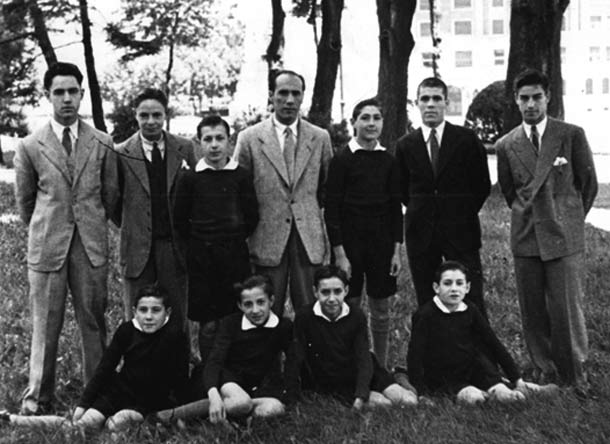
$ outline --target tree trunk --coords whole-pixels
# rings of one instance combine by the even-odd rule
[[[57,63],[57,57],[50,40],[45,22],[43,13],[36,0],[30,0],[28,4],[28,8],[34,27],[34,34],[45,58],[45,60],[48,66]]]
[[[322,26],[320,40],[317,49],[317,62],[316,75],[311,105],[308,118],[313,123],[326,129],[330,124],[333,98],[341,52],[341,18],[345,0],[322,0]]]
[[[510,106],[505,111],[503,133],[509,131],[521,122],[521,116],[514,100],[513,81],[520,72],[527,68],[535,68],[546,74],[550,81],[550,100],[548,108],[548,114],[563,120],[564,115],[560,49],[561,27],[563,14],[570,0],[512,0],[510,30],[510,49],[507,72],[505,95]]]
[[[414,46],[414,40],[410,31],[416,6],[416,0],[377,0],[377,13],[380,32],[380,55],[378,77],[378,98],[383,106],[384,114],[384,127],[379,141],[393,153],[396,140],[405,133],[407,118],[406,106],[407,102],[407,93],[408,65],[410,56]]]
[[[267,63],[268,67],[268,90],[272,90],[272,80],[277,69],[277,66],[281,64],[281,54],[284,44],[284,31],[285,13],[282,7],[282,0],[271,0],[272,10],[272,29],[271,38],[265,54],[263,57]]]
[[[82,28],[84,52],[87,74],[92,110],[93,119],[95,127],[101,131],[105,132],[107,131],[104,119],[104,115],[100,88],[95,67],[95,63],[91,39],[91,23],[88,14],[88,7],[87,0],[79,0],[80,16]]]

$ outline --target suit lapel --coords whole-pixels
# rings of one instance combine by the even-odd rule
[[[272,164],[287,185],[290,186],[287,168],[281,150],[275,129],[272,122],[271,118],[269,118],[262,127],[259,136],[262,143],[261,148],[262,151]]]
[[[540,150],[540,155],[536,164],[535,176],[533,186],[533,194],[535,194],[542,185],[552,168],[555,157],[556,158],[561,146],[561,136],[558,134],[559,130],[552,118],[548,118],[547,124],[542,139]]]
[[[43,147],[41,152],[62,174],[71,185],[73,181],[67,162],[68,158],[64,148],[53,131],[50,122],[40,130],[38,141]]]
[[[76,184],[85,167],[90,155],[93,151],[90,141],[95,138],[94,133],[88,125],[81,120],[79,123],[78,137],[76,143],[76,156],[74,178],[74,184]]]
[[[459,144],[459,140],[456,140],[457,134],[453,125],[446,121],[441,142],[439,154],[439,162],[437,174],[437,177],[440,177],[445,167],[449,162],[456,150],[457,145]]]
[[[181,160],[184,158],[182,154],[182,147],[178,139],[168,133],[164,133],[166,134],[165,144],[166,166],[167,188],[168,192],[171,190],[174,179],[181,165]]]
[[[297,184],[304,171],[313,151],[313,133],[309,131],[309,127],[302,121],[300,121],[299,126],[295,165],[295,170],[293,183],[293,187]]]
[[[538,159],[538,155],[535,150],[535,149],[530,140],[526,136],[525,129],[520,125],[517,129],[513,139],[511,142],[511,147],[514,152],[525,168],[532,176],[535,176]]]
[[[138,179],[148,194],[150,195],[150,187],[148,175],[145,164],[146,160],[143,151],[139,132],[136,132],[128,141],[124,149],[127,156],[126,159],[127,164],[134,174]]]

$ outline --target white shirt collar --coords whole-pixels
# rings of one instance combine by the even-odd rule
[[[148,160],[151,161],[152,157],[153,141],[149,141],[148,139],[144,138],[140,131],[140,137],[144,153]],[[159,150],[162,158],[164,157],[165,145],[165,138],[163,132],[162,135],[158,141],[156,141]]]
[[[321,317],[329,322],[336,322],[342,318],[347,316],[350,312],[350,306],[344,302],[342,304],[342,309],[340,315],[336,319],[332,320],[325,315],[322,310],[320,302],[316,301],[313,307],[313,311],[315,315]]]
[[[545,116],[542,121],[538,122],[536,125],[537,133],[538,131],[540,142],[541,140],[547,125],[548,120],[548,116]],[[527,123],[523,120],[522,125],[528,139],[531,139],[531,127],[532,125]]]
[[[285,131],[288,126],[292,130],[293,136],[298,141],[298,125],[299,121],[298,117],[291,125],[285,125],[278,121],[273,114],[271,118],[279,142],[281,151],[283,152],[285,139]]]
[[[279,317],[275,313],[271,312],[265,324],[260,327],[267,328],[276,328],[279,324]],[[242,331],[245,331],[257,328],[259,327],[254,324],[244,315],[242,317],[241,327]]]
[[[132,319],[132,323],[135,328],[140,331],[144,331],[143,330],[141,326],[135,317],[133,318]],[[169,320],[169,316],[166,316],[165,320],[162,327],[166,325]]]
[[[437,127],[435,127],[437,139],[440,147],[442,139],[442,138],[444,131],[446,121],[445,123],[444,119]],[[432,128],[422,124],[421,128],[423,137],[425,142],[429,145],[429,139]]]
[[[348,146],[351,152],[353,153],[359,150],[365,150],[357,141],[354,137],[349,141]],[[377,142],[377,143],[373,149],[373,151],[385,151],[386,149]]]
[[[51,123],[51,127],[53,131],[56,135],[61,144],[63,137],[63,131],[66,126],[56,121],[55,119],[51,118],[50,123]],[[74,146],[74,141],[78,138],[79,120],[80,119],[76,119],[74,123],[68,126],[70,130],[70,135],[72,143]]]
[[[203,171],[207,169],[218,170],[218,169],[208,164],[205,160],[205,158],[201,158],[197,163],[195,167],[195,172],[199,172]],[[235,159],[231,158],[229,160],[221,170],[234,170],[238,167],[238,163]]]
[[[433,300],[436,305],[442,312],[447,313],[462,312],[467,310],[468,306],[462,301],[459,303],[457,309],[453,311],[450,311],[443,303],[438,296],[433,296]]]

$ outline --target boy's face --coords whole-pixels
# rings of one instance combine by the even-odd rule
[[[144,332],[147,333],[153,333],[160,329],[164,324],[172,309],[166,308],[163,304],[162,299],[154,296],[147,296],[139,299],[136,306],[133,308],[135,314],[134,316]]]
[[[140,130],[143,137],[151,141],[155,141],[159,140],[162,134],[163,128],[166,118],[166,111],[163,105],[158,101],[154,99],[146,99],[139,104],[135,111],[135,116]]]
[[[57,122],[63,125],[70,125],[76,121],[78,117],[78,112],[83,95],[83,91],[75,76],[58,75],[53,78],[49,89],[45,91],[45,95],[52,105],[54,118]]]
[[[241,294],[241,298],[238,307],[244,314],[251,323],[257,326],[263,326],[267,321],[270,315],[273,302],[273,297],[264,292],[263,288],[259,287],[255,287],[250,289],[244,289]]]
[[[327,317],[332,320],[336,319],[341,313],[344,300],[348,292],[348,286],[344,284],[342,280],[337,277],[333,277],[320,280],[314,288],[315,297],[319,301],[323,314]]]
[[[443,88],[439,87],[424,87],[419,88],[417,102],[416,103],[420,111],[423,123],[428,127],[435,128],[444,121],[445,112],[449,102],[444,95]]]
[[[464,273],[460,270],[447,270],[442,273],[439,283],[435,282],[433,284],[433,288],[436,294],[449,311],[455,311],[460,303],[461,303],[470,289],[470,282],[468,282]]]
[[[201,136],[200,140],[202,148],[203,155],[207,164],[218,169],[223,168],[226,164],[231,154],[229,139],[227,135],[226,130],[223,125],[219,125],[215,126],[204,126],[201,130]]]
[[[383,117],[378,107],[369,105],[362,108],[356,119],[351,122],[356,132],[357,140],[361,142],[375,142],[380,137],[383,126]]]
[[[520,88],[515,95],[515,100],[522,116],[524,122],[530,125],[534,125],[543,120],[546,115],[548,103],[550,98],[549,94],[543,89],[541,85],[525,85]]]

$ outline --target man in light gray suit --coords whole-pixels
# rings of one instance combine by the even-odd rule
[[[297,309],[313,300],[313,269],[330,256],[321,206],[322,193],[332,153],[330,138],[327,132],[301,119],[299,115],[305,84],[303,77],[293,71],[283,70],[276,73],[270,94],[274,112],[270,118],[241,132],[238,137],[235,155],[240,165],[252,172],[259,206],[260,219],[257,227],[249,240],[250,251],[257,273],[266,274],[271,278],[275,292],[274,311],[279,314],[283,313],[288,283],[293,307]]]
[[[597,180],[591,151],[582,128],[547,117],[546,112],[549,97],[548,78],[536,70],[527,70],[516,77],[514,85],[515,98],[524,122],[497,142],[498,180],[507,202],[512,211],[511,230],[511,246],[514,257],[516,281],[525,340],[534,366],[542,382],[555,381],[586,387],[586,375],[584,367],[588,348],[586,327],[582,308],[583,286],[584,221],[597,193]]]
[[[81,84],[83,77],[77,66],[67,63],[57,63],[49,68],[44,77],[45,94],[54,109],[51,121],[19,144],[15,154],[16,200],[22,220],[29,226],[28,241],[28,276],[33,328],[32,337],[29,384],[22,403],[22,414],[43,413],[51,409],[54,395],[56,354],[63,321],[67,289],[70,288],[76,319],[81,331],[84,378],[85,383],[92,377],[106,344],[106,329],[104,316],[107,300],[108,243],[107,234],[107,218],[117,199],[116,161],[111,137],[93,128],[78,118],[78,111],[83,94]]]

